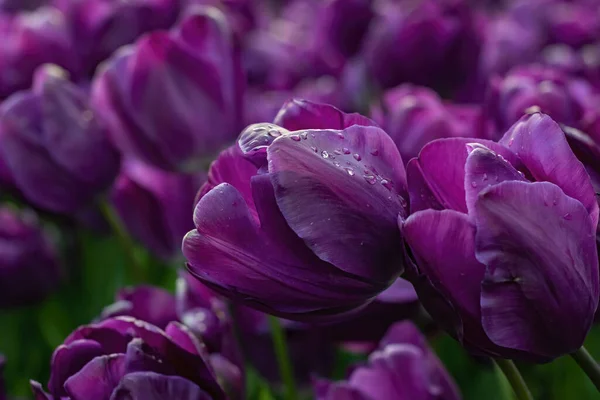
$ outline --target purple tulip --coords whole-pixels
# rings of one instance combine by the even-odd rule
[[[384,400],[388,399],[407,400],[459,400],[461,397],[455,384],[433,351],[429,348],[425,339],[414,325],[409,322],[399,322],[391,327],[380,343],[380,348],[371,354],[367,363],[355,367],[347,380],[339,382],[332,382],[320,380],[315,383],[316,400],[344,400],[348,399],[363,400]]]
[[[4,101],[0,107],[0,152],[18,188],[30,202],[41,208],[60,213],[71,213],[89,205],[111,185],[119,169],[120,156],[108,141],[105,129],[89,106],[87,93],[69,81],[65,72],[56,66],[48,65],[37,70],[33,89],[17,93]]]
[[[406,162],[417,155],[423,146],[434,139],[452,137],[481,137],[481,113],[479,107],[474,106],[445,105],[435,92],[427,88],[417,87],[407,84],[385,92],[379,105],[372,110],[373,117],[393,139]]]
[[[407,166],[412,215],[404,221],[400,220],[401,229],[416,261],[409,274],[423,304],[436,321],[449,331],[470,350],[494,356],[540,361],[547,361],[576,350],[581,346],[591,325],[599,299],[598,268],[595,235],[598,218],[598,206],[590,178],[571,150],[560,127],[547,115],[537,113],[525,116],[510,128],[498,143],[483,140],[458,138],[437,140],[430,143]],[[555,329],[559,325],[570,329]]]
[[[485,106],[487,115],[496,123],[497,131],[500,135],[530,109],[536,107],[541,111],[549,115],[558,122],[566,124],[570,126],[579,127],[586,113],[586,103],[592,89],[584,82],[572,79],[559,70],[534,64],[515,68],[503,78],[496,77],[492,79]]]
[[[69,26],[69,30],[75,42],[75,47],[83,62],[85,71],[91,76],[99,63],[108,57],[121,46],[131,43],[144,33],[159,29],[168,29],[176,20],[178,9],[178,0],[129,0],[125,1],[115,0],[53,0],[57,6],[65,16]]]
[[[26,305],[40,301],[56,289],[61,280],[61,272],[56,252],[51,242],[39,225],[36,216],[30,212],[19,212],[5,207],[0,209],[0,308],[8,308]]]
[[[44,7],[31,12],[17,14],[13,16],[0,15],[0,37],[2,37],[2,46],[0,46],[0,99],[6,98],[17,91],[30,88],[35,69],[46,63],[54,63],[77,75],[79,69],[77,56],[73,49],[72,40],[67,28],[65,18],[56,8]]]
[[[126,160],[123,164],[120,176],[116,180],[112,195],[112,200],[118,213],[131,235],[142,243],[152,253],[163,259],[171,259],[180,254],[181,241],[186,233],[194,227],[189,215],[194,206],[194,198],[205,177],[204,173],[186,174],[168,172],[155,168],[134,160]]]
[[[366,63],[372,77],[381,87],[388,88],[406,82],[435,87],[446,92],[460,85],[475,71],[479,49],[480,36],[476,29],[472,13],[467,3],[463,0],[447,1],[428,0],[416,3],[406,2],[382,1],[377,16],[365,39],[363,50]]]
[[[94,324],[80,327],[69,336],[54,352],[51,363],[51,374],[48,386],[51,395],[57,398],[73,400],[97,398],[102,399],[195,399],[201,400],[224,399],[225,395],[216,381],[212,370],[205,360],[206,355],[202,344],[182,325],[176,322],[170,323],[164,331],[146,322],[129,317],[116,317]],[[45,394],[40,384],[32,381],[32,390],[40,399],[53,398]]]
[[[217,292],[250,306],[285,318],[303,320],[325,319],[361,308],[392,283],[403,269],[403,251],[394,240],[401,240],[395,221],[398,214],[406,215],[405,173],[401,158],[391,138],[366,118],[355,114],[344,114],[333,107],[303,102],[293,102],[284,107],[276,119],[286,127],[269,124],[252,125],[242,132],[237,145],[225,150],[211,166],[207,183],[201,191],[194,215],[195,229],[184,237],[183,250],[191,273]]]
[[[233,333],[232,325],[226,305],[213,293],[198,282],[184,273],[177,281],[177,292],[176,296],[161,288],[145,285],[124,289],[118,292],[114,303],[103,310],[99,320],[104,320],[120,316],[129,316],[166,330],[172,323],[181,323],[190,334],[202,341],[203,347],[207,353],[205,358],[213,369],[218,381],[231,398],[240,398],[245,389],[245,384],[243,374],[243,361]]]
[[[201,8],[170,32],[157,31],[145,36],[132,46],[116,53],[95,80],[92,95],[96,108],[107,120],[113,140],[123,153],[165,170],[182,171],[197,171],[207,158],[234,139],[242,123],[241,108],[243,97],[243,80],[237,52],[233,45],[231,32],[224,22],[224,17],[216,8]]]
[[[189,12],[194,12],[194,8],[201,6],[211,6],[219,8],[225,15],[229,24],[237,37],[243,40],[246,34],[258,28],[262,21],[266,16],[262,9],[265,6],[254,0],[180,0],[183,15]]]

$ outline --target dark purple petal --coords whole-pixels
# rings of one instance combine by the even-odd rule
[[[77,340],[67,345],[62,345],[57,348],[52,356],[51,365],[51,374],[48,386],[49,391],[56,396],[62,396],[67,394],[64,387],[65,381],[70,377],[79,371],[89,362],[96,357],[104,354],[104,351],[99,343],[92,340]]]
[[[471,149],[466,161],[465,170],[465,181],[464,185],[466,193],[466,202],[469,213],[471,213],[480,192],[489,187],[505,181],[527,181],[522,173],[518,171],[501,156],[482,145],[476,144],[468,145]]]
[[[377,127],[353,126],[342,131],[327,130],[299,132],[297,138],[293,135],[279,137],[268,149],[269,169],[278,205],[288,224],[316,255],[349,273],[374,281],[391,283],[402,266],[398,246],[392,242],[400,239],[395,220],[398,214],[407,215],[405,172],[400,155],[388,135]]]
[[[468,154],[467,144],[479,143],[505,158],[514,167],[518,169],[521,165],[517,156],[502,146],[487,140],[464,138],[453,138],[449,139],[440,139],[429,143],[422,149],[416,161],[409,162],[414,165],[408,169],[409,181],[413,182],[409,188],[411,197],[411,213],[427,208],[439,208],[438,204],[445,208],[467,213],[467,208],[465,200],[465,165]]]
[[[156,400],[174,399],[183,400],[211,400],[215,399],[194,383],[184,378],[177,376],[166,376],[150,372],[140,372],[129,374],[125,376],[110,398],[110,400],[126,400],[133,399]]]
[[[33,393],[34,399],[35,400],[61,400],[63,399],[68,400],[68,398],[67,397],[63,397],[59,399],[55,399],[54,396],[52,396],[44,391],[42,386],[39,382],[31,380],[30,381],[30,385]]]
[[[295,131],[307,129],[330,129],[343,130],[353,125],[368,126],[378,126],[376,123],[368,118],[356,113],[349,114],[343,112],[332,105],[316,103],[300,99],[293,99],[288,101],[284,104],[275,118],[274,123],[290,131]]]
[[[184,324],[177,322],[171,322],[166,328],[166,333],[171,339],[176,344],[190,353],[201,356],[205,358],[207,357],[207,352],[204,343],[199,340],[203,336],[197,336]]]
[[[129,313],[122,315],[128,315],[141,320],[145,321],[158,327],[164,329],[169,322],[178,320],[175,303],[175,296],[161,288],[145,285],[135,287],[123,289],[117,294],[117,301],[128,301],[131,305],[131,309]]]
[[[562,131],[556,122],[546,115],[539,113],[525,116],[512,126],[506,133],[499,142],[517,154],[534,178],[539,181],[548,181],[557,185],[568,195],[580,201],[586,207],[595,226],[598,221],[598,203],[589,176],[581,162],[576,158],[569,146]]]
[[[81,370],[70,377],[65,383],[65,387],[66,391],[72,400],[104,400],[110,397],[111,393],[125,373],[125,357],[121,354],[114,354],[97,357],[92,360],[84,366]]]
[[[580,202],[566,195],[558,186],[546,182],[530,183],[510,181],[492,187],[482,192],[476,202],[474,215],[477,228],[477,258],[487,266],[482,286],[481,307],[483,326],[490,339],[500,346],[526,351],[543,360],[549,360],[561,355],[571,353],[581,346],[591,325],[598,302],[599,293],[598,280],[598,262],[595,239],[596,225]],[[557,325],[570,329],[556,329]]]
[[[371,398],[361,393],[358,389],[354,388],[349,384],[345,382],[332,382],[320,381],[319,383],[315,384],[316,400],[371,400]]]

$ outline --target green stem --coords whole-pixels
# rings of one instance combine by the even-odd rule
[[[268,317],[272,335],[274,348],[280,371],[281,379],[285,386],[285,400],[297,400],[296,391],[293,372],[284,330],[282,328],[278,318],[272,316]]]
[[[507,379],[516,395],[517,399],[522,400],[533,400],[533,397],[526,383],[513,361],[499,358],[494,360]]]
[[[582,369],[599,391],[600,391],[600,367],[584,346],[583,346],[575,352],[571,354],[572,358],[576,361],[580,368]]]
[[[99,204],[99,208],[111,227],[118,239],[126,255],[128,264],[133,276],[133,280],[137,283],[145,281],[145,273],[135,254],[135,244],[127,232],[120,218],[108,201],[101,201]]]

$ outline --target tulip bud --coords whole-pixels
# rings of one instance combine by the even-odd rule
[[[46,65],[37,71],[34,85],[31,90],[17,93],[4,101],[0,107],[0,152],[17,186],[26,198],[35,205],[53,212],[66,213],[77,211],[89,205],[110,186],[119,169],[119,155],[109,142],[105,129],[89,106],[86,92],[69,81],[65,71],[53,65]]]
[[[231,31],[225,22],[225,17],[216,8],[204,8],[184,20],[170,32],[157,31],[145,36],[133,45],[116,53],[96,78],[93,87],[93,100],[98,112],[106,118],[113,141],[125,155],[132,156],[162,169],[176,171],[196,171],[206,162],[206,158],[211,156],[234,139],[242,122],[241,107],[243,99],[243,79],[238,55],[232,41]]]
[[[29,212],[20,212],[7,208],[0,208],[0,234],[1,240],[0,249],[0,308],[7,308],[28,305],[42,300],[57,288],[61,280],[61,273],[57,254],[49,239],[40,227],[34,214]]]

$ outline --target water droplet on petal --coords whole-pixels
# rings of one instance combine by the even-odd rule
[[[405,197],[399,196],[399,200],[400,204],[403,208],[406,208],[408,204],[407,203],[406,199],[403,198]]]
[[[348,167],[344,168],[345,170],[348,174],[348,175],[353,176],[355,175],[355,173],[353,169]]]
[[[292,140],[297,142],[301,140],[300,136],[296,135],[290,135],[290,137]]]
[[[472,183],[471,181],[471,185],[473,188],[477,188],[477,182],[473,181]]]
[[[310,132],[311,137],[314,138],[315,138],[315,133],[314,132]]]
[[[570,213],[566,213],[563,217],[564,219],[568,221],[571,220],[572,220],[572,215]]]
[[[379,150],[377,149],[372,149],[370,152],[370,154],[374,156],[378,156],[379,154]]]
[[[335,154],[339,155],[344,154],[341,152],[343,151],[339,149],[335,149],[334,152]]]
[[[338,132],[337,136],[339,137],[337,138],[344,139],[345,139],[345,137],[343,133],[342,132]]]
[[[318,151],[317,147],[313,146],[311,146],[311,148],[316,154]]]
[[[322,151],[321,154],[324,159],[326,159],[330,157],[328,152],[326,151]]]
[[[335,165],[333,166],[339,167],[342,165],[338,162],[336,161],[332,163]]]
[[[358,161],[361,161],[362,157],[358,154],[356,153],[354,154],[353,155],[354,159]]]
[[[390,180],[383,178],[380,183],[387,189],[390,190],[392,190],[393,186],[392,182]]]
[[[508,146],[512,146],[514,142],[514,138],[511,138],[508,143]]]
[[[368,183],[372,185],[376,183],[377,182],[377,178],[375,176],[371,175],[364,175],[364,178],[367,182]]]
[[[303,140],[306,140],[308,137],[308,133],[306,132],[302,132],[300,135]]]
[[[273,137],[278,137],[282,135],[282,133],[278,130],[274,129],[270,129],[272,130],[269,130],[268,134]]]
[[[349,154],[352,152],[347,148],[343,148],[342,151],[344,154]]]

